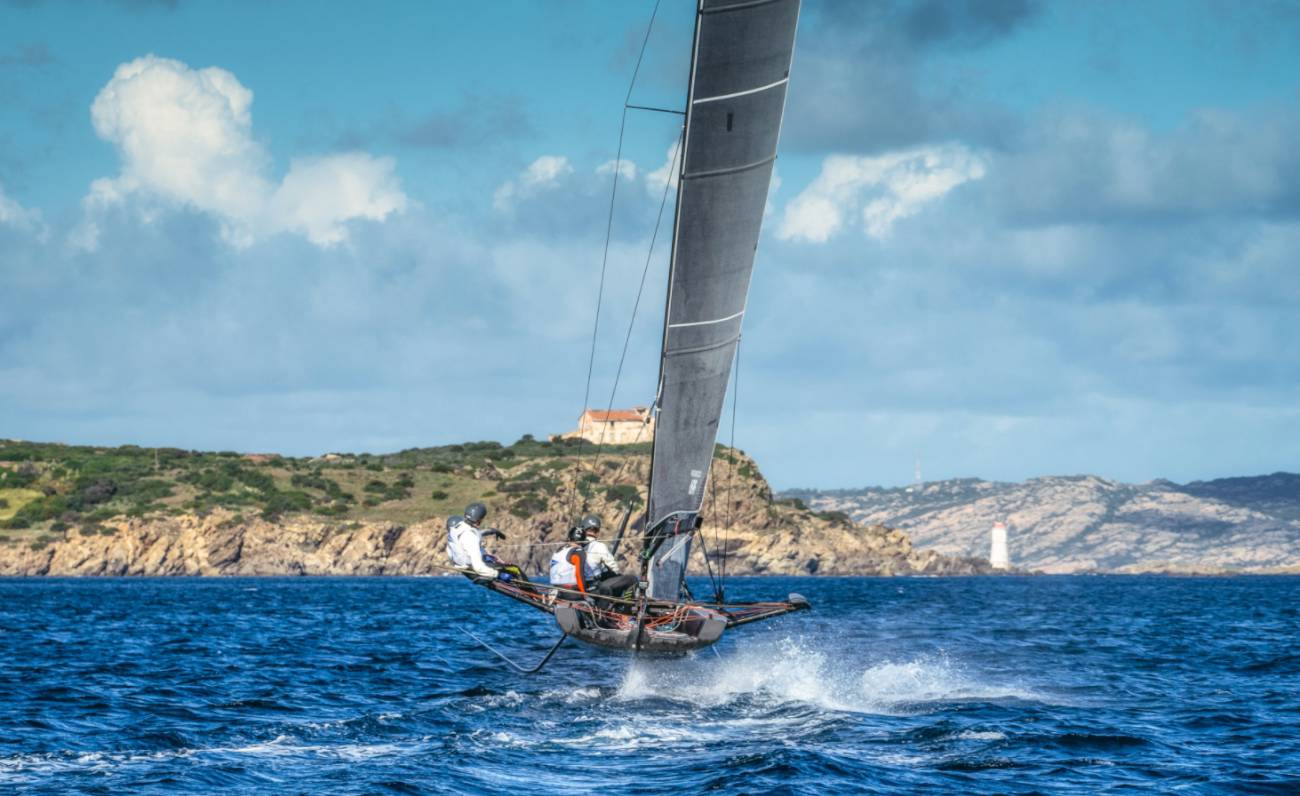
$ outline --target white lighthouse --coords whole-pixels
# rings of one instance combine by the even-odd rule
[[[997,522],[992,526],[991,536],[990,564],[995,569],[1009,569],[1009,560],[1007,544],[1007,528],[1004,522]]]

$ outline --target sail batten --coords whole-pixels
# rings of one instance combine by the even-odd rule
[[[777,151],[799,9],[799,0],[701,0],[698,7],[677,198],[677,210],[665,319],[647,527],[653,535],[646,552],[650,598],[679,600],[693,533],[708,481],[720,418],[743,320],[753,262]]]
[[[735,98],[746,95],[761,92],[782,85],[788,82],[788,78],[784,78],[765,85],[756,87],[723,95],[699,98],[692,101],[692,105],[697,105],[722,100]]]

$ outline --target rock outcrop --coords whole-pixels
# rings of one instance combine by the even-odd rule
[[[968,479],[934,482],[911,488],[875,488],[821,492],[801,490],[786,493],[819,510],[845,512],[861,523],[892,525],[908,533],[916,545],[954,556],[982,556],[988,553],[991,526],[1000,521],[1008,524],[1012,564],[1036,570],[1060,573],[1092,571],[1124,573],[1221,574],[1236,572],[1285,572],[1300,565],[1300,475],[1279,473],[1268,476],[1225,479],[1181,485],[1165,480],[1133,485],[1090,476],[1035,478],[1022,483],[1005,483]]]

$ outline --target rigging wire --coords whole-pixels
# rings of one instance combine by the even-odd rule
[[[706,567],[714,593],[715,601],[721,601],[722,597],[722,592],[720,580],[715,576],[714,571],[707,548],[707,534],[702,532],[699,534],[700,542],[699,548]],[[716,540],[717,542],[716,530],[715,532],[715,550],[717,549]]]
[[[588,408],[600,318],[611,237],[619,175],[621,171],[621,161],[628,111],[628,107],[645,54],[661,0],[656,0],[644,36],[625,99],[621,118],[607,221],[607,225],[601,267],[585,390],[581,411],[585,414]],[[584,439],[580,435],[576,457],[580,464]],[[571,495],[569,508],[572,515],[573,499]]]
[[[661,226],[671,181],[666,179],[664,189],[641,278],[624,342],[607,408],[607,417],[613,406],[617,389],[619,385],[636,319]],[[602,431],[596,446],[596,451],[592,471],[599,464],[602,447],[608,425],[602,427]],[[668,174],[676,168],[677,158],[682,149],[684,134],[684,128],[678,140]],[[637,435],[638,439],[648,424],[643,424]]]

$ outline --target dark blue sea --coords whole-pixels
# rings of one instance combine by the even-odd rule
[[[0,580],[0,792],[61,793],[698,793],[1089,793],[1138,789],[1198,793],[1300,793],[1300,578],[1037,577],[949,579],[734,579],[729,598],[768,598],[799,590],[813,602],[815,611],[730,631],[714,651],[678,659],[639,660],[570,643],[535,677],[516,675],[459,631],[471,628],[522,661],[535,662],[558,633],[548,617],[455,579]]]

